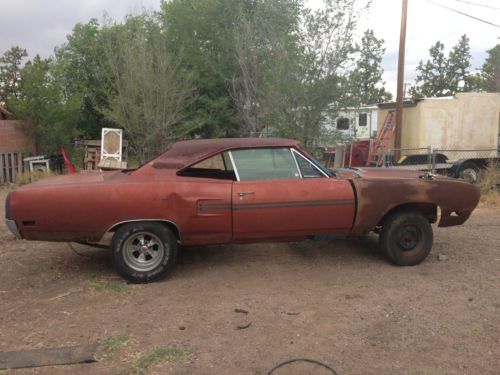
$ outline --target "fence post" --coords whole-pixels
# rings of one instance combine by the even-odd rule
[[[436,169],[436,153],[434,148],[430,147],[431,161],[431,173],[435,173]]]
[[[334,168],[340,168],[344,167],[344,162],[343,158],[345,145],[337,145],[335,149],[334,166]]]
[[[0,184],[3,184],[5,182],[4,175],[4,154],[1,154],[0,152]]]
[[[349,162],[349,167],[352,167],[352,163],[353,147],[353,143],[351,143],[350,146]]]
[[[427,146],[427,158],[428,168],[431,172],[433,168],[432,163],[432,148],[429,146]]]

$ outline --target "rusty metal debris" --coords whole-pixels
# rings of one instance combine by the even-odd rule
[[[0,369],[6,369],[29,368],[46,366],[96,362],[95,353],[98,347],[97,342],[89,345],[75,346],[71,347],[51,348],[34,349],[6,352],[0,352]]]

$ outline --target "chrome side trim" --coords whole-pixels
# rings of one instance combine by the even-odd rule
[[[18,229],[15,221],[10,219],[5,219],[6,226],[7,226],[10,231],[16,238],[20,239],[22,238],[20,233]]]

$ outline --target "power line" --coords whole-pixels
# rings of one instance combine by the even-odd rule
[[[433,4],[451,11],[465,16],[479,21],[490,25],[495,27],[500,28],[500,25],[495,24],[491,22],[475,16],[469,14],[455,9],[447,6],[443,4],[438,3],[431,0],[427,0],[432,3],[434,3]]]
[[[478,3],[465,0],[455,0],[455,1],[472,5],[476,6],[483,7],[496,10],[500,10],[500,8],[498,7],[494,7],[489,5],[483,4]]]

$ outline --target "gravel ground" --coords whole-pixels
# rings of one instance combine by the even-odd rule
[[[435,228],[435,245],[427,260],[417,267],[401,268],[390,265],[379,249],[376,236],[350,241],[316,241],[191,248],[183,249],[177,266],[167,279],[147,285],[129,285],[117,277],[104,250],[75,245],[78,255],[64,243],[48,243],[14,240],[4,225],[0,223],[0,351],[85,344],[98,341],[102,344],[96,363],[5,371],[0,374],[205,374],[265,374],[280,362],[297,357],[316,359],[331,366],[340,374],[500,374],[500,210],[481,208],[462,227]],[[331,374],[327,370],[311,364],[300,363],[283,367],[272,374]],[[0,192],[0,212],[2,212],[6,190]]]

